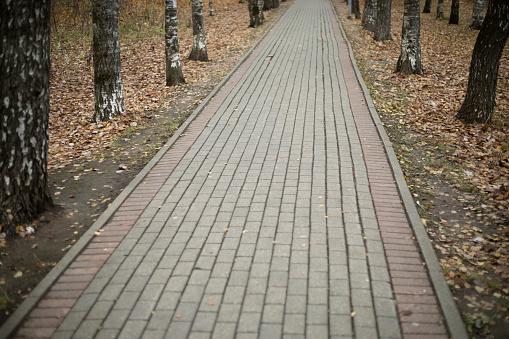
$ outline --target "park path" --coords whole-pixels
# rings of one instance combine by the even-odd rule
[[[365,94],[329,0],[295,0],[292,5],[261,42],[200,111],[189,120],[183,133],[173,138],[106,212],[80,253],[74,253],[52,282],[41,288],[33,307],[25,307],[25,313],[17,312],[7,328],[14,331],[12,337],[97,338],[433,338],[464,337],[464,328],[457,316],[452,298],[440,288],[444,282],[432,283],[427,269],[436,257],[423,258],[407,206],[413,206],[410,198],[401,194],[397,182],[403,178],[396,168],[379,121],[371,115],[369,94]]]

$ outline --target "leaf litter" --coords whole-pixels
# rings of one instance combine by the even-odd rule
[[[392,41],[375,42],[372,34],[362,29],[360,20],[346,18],[347,8],[341,0],[333,0],[353,48],[357,62],[375,103],[378,112],[391,139],[418,209],[441,264],[445,277],[471,335],[496,338],[505,336],[509,330],[509,161],[509,47],[505,48],[500,64],[495,109],[491,125],[468,125],[454,118],[464,99],[468,78],[471,55],[478,31],[469,29],[473,1],[462,2],[460,25],[448,25],[447,20],[437,20],[434,13],[421,15],[421,44],[424,76],[404,76],[393,72],[400,53],[401,30],[403,13],[403,1],[392,2]],[[445,1],[444,9],[450,8],[450,1]]]
[[[237,0],[215,0],[215,17],[204,16],[208,51],[210,62],[196,62],[187,60],[192,45],[192,32],[190,2],[179,0],[179,38],[181,57],[186,84],[165,88],[164,37],[164,3],[156,3],[146,0],[131,1],[146,4],[138,10],[148,10],[151,14],[147,16],[134,16],[136,21],[128,18],[132,13],[121,13],[120,31],[122,68],[127,114],[116,117],[109,122],[91,123],[94,103],[90,20],[81,27],[73,22],[72,10],[65,12],[64,7],[57,6],[58,30],[53,28],[51,42],[50,113],[48,169],[53,199],[60,206],[54,211],[49,211],[32,223],[17,227],[18,238],[6,239],[4,233],[0,233],[0,270],[16,271],[2,276],[0,282],[0,321],[1,326],[32,289],[72,246],[123,188],[149,160],[210,91],[246,53],[291,2],[282,3],[281,8],[266,13],[266,24],[256,29],[248,28],[249,20],[246,3],[240,5]],[[17,271],[23,274],[21,278],[13,278]],[[209,13],[206,2],[204,13]]]

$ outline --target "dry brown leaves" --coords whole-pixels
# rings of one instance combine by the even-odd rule
[[[436,20],[434,14],[421,14],[421,38],[422,56],[425,72],[424,76],[406,76],[394,73],[395,65],[400,52],[399,47],[401,35],[402,12],[401,3],[397,2],[393,5],[392,26],[393,42],[369,42],[369,48],[360,48],[361,42],[354,42],[359,61],[370,60],[386,61],[370,67],[382,74],[374,84],[374,91],[383,82],[385,86],[393,86],[393,91],[386,91],[380,95],[391,101],[391,106],[381,100],[379,111],[384,114],[398,116],[400,123],[430,138],[437,138],[456,150],[448,156],[450,160],[459,164],[463,168],[462,179],[472,183],[478,192],[479,203],[485,205],[485,214],[491,214],[494,220],[504,224],[509,221],[509,140],[507,133],[509,126],[509,47],[505,49],[500,65],[496,104],[492,125],[468,125],[454,118],[463,101],[467,85],[471,55],[478,31],[470,30],[467,23],[472,10],[465,5],[463,10],[462,25],[449,25],[446,20]],[[365,42],[371,40],[371,34],[364,31]],[[404,115],[397,110],[404,104]]]
[[[435,249],[441,254],[440,261],[447,281],[454,291],[462,312],[470,313],[471,318],[464,320],[474,327],[473,332],[487,334],[486,328],[497,323],[500,331],[506,331],[509,318],[507,303],[509,292],[509,141],[507,132],[509,127],[509,48],[506,46],[500,65],[495,111],[492,125],[469,125],[457,120],[454,116],[462,104],[466,89],[472,52],[478,32],[468,28],[472,11],[473,1],[462,1],[460,25],[449,25],[447,20],[436,20],[434,7],[431,14],[421,14],[421,43],[423,64],[425,69],[424,76],[404,76],[393,72],[400,53],[401,30],[403,14],[403,1],[393,1],[392,20],[392,36],[395,41],[375,42],[372,34],[364,30],[359,30],[360,20],[346,21],[346,26],[356,26],[357,37],[351,41],[358,62],[365,75],[378,111],[385,121],[394,128],[398,126],[417,141],[413,147],[421,152],[425,158],[444,157],[443,161],[434,158],[431,165],[424,165],[421,174],[411,179],[419,185],[429,178],[428,183],[445,182],[453,188],[439,194],[446,196],[460,193],[455,198],[461,206],[455,210],[445,210],[439,206],[434,207],[438,212],[428,220],[424,220]],[[450,1],[446,1],[444,7],[448,15]]]
[[[210,62],[195,62],[187,60],[192,44],[192,31],[190,1],[179,1],[179,39],[184,75],[188,84],[174,88],[165,87],[164,34],[163,16],[164,12],[164,2],[158,3],[151,9],[157,20],[153,17],[142,24],[128,22],[129,12],[121,16],[120,32],[121,46],[122,74],[127,114],[116,118],[106,123],[91,123],[94,105],[93,84],[93,71],[91,59],[91,36],[86,34],[90,27],[85,25],[85,34],[78,28],[67,27],[62,29],[62,22],[58,31],[53,34],[51,46],[50,122],[49,170],[65,167],[79,159],[89,158],[102,153],[122,131],[140,124],[156,110],[166,106],[165,98],[173,91],[185,91],[194,84],[199,82],[220,79],[233,67],[235,60],[231,57],[244,54],[251,45],[255,37],[260,35],[262,30],[248,29],[249,18],[246,4],[240,4],[235,0],[215,0],[215,17],[208,16],[208,1],[204,6],[208,51]]]

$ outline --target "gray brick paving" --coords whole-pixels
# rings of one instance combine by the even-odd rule
[[[219,338],[285,338],[314,337],[369,338],[378,337],[397,338],[401,336],[383,248],[375,216],[360,142],[350,107],[339,55],[347,51],[339,51],[329,13],[330,6],[327,0],[295,0],[280,25],[211,119],[131,230],[95,278],[56,332],[55,337],[74,337]]]

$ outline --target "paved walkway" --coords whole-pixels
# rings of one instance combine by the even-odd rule
[[[328,338],[434,338],[463,337],[463,324],[453,324],[456,315],[441,314],[435,293],[445,283],[431,283],[424,261],[436,263],[436,258],[423,259],[406,211],[398,190],[398,173],[394,175],[391,160],[376,125],[381,123],[373,119],[350,59],[349,51],[328,0],[296,0],[261,43],[193,120],[182,135],[174,138],[96,224],[96,234],[73,260],[64,261],[52,274],[62,273],[53,283],[39,288],[23,308],[30,314],[16,313],[4,331],[16,328],[15,318],[24,319],[13,337],[93,338]],[[440,301],[442,309],[456,309],[446,292]]]

